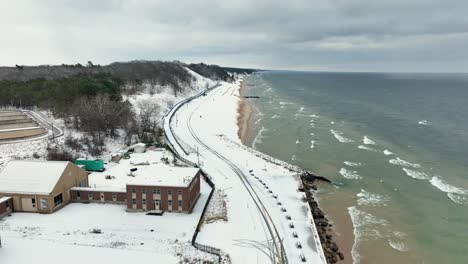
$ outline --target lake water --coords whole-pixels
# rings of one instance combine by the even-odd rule
[[[268,154],[308,169],[333,181],[333,185],[321,184],[318,196],[321,205],[335,225],[343,250],[350,252],[355,263],[468,263],[468,75],[458,74],[407,74],[278,72],[273,71],[258,73],[247,78],[245,94],[258,95],[260,99],[250,99],[256,110],[251,123],[251,142],[253,147]]]

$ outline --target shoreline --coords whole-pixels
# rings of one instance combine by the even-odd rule
[[[345,244],[343,238],[338,235],[331,221],[327,217],[326,213],[322,210],[316,200],[312,191],[317,189],[317,183],[308,181],[301,177],[303,186],[305,187],[305,191],[312,215],[313,215],[316,228],[318,232],[325,255],[328,263],[338,263],[349,264],[353,263],[351,256],[351,252],[347,251],[343,252],[339,250],[348,248],[341,245]],[[253,129],[252,119],[254,114],[254,108],[247,99],[243,97],[245,90],[245,84],[243,79],[240,84],[239,92],[238,115],[237,121],[238,129],[238,136],[242,144],[247,147],[251,147],[253,139],[251,135],[254,132]]]
[[[253,115],[253,111],[252,107],[246,98],[242,97],[244,92],[245,92],[245,84],[243,80],[242,80],[240,84],[239,95],[239,102],[237,112],[238,110],[237,126],[238,124],[238,136],[241,141],[241,143],[247,146],[249,145],[247,139],[250,131],[249,130],[249,125],[251,121],[251,119]]]

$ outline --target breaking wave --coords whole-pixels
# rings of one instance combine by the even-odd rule
[[[436,176],[435,176],[431,178],[430,183],[437,188],[442,191],[447,193],[464,194],[466,193],[466,190],[453,186],[443,181],[443,180]]]
[[[402,242],[400,241],[390,240],[392,239],[388,240],[390,246],[394,249],[401,252],[405,252],[409,250],[408,249],[407,246]]]
[[[454,202],[461,205],[468,205],[468,196],[466,195],[459,194],[455,193],[447,193],[448,197]]]
[[[370,139],[366,136],[364,136],[363,139],[363,143],[366,145],[376,145],[376,143],[372,140]]]
[[[263,133],[264,135],[264,133],[269,130],[264,127],[262,127],[259,131],[258,133],[254,139],[252,144],[252,148],[256,149],[256,145],[259,144],[263,143],[262,140],[264,137]]]
[[[363,189],[361,189],[361,190],[356,196],[358,197],[357,204],[361,206],[370,206],[375,207],[386,206],[386,201],[387,203],[389,201],[389,197],[384,195],[377,194],[369,192]]]
[[[343,163],[347,165],[348,166],[355,167],[362,166],[362,163],[358,162],[344,161]]]
[[[412,178],[421,180],[425,180],[429,179],[429,175],[426,174],[426,173],[418,171],[405,168],[402,168],[408,176],[412,177]]]
[[[425,120],[420,120],[422,121],[418,121],[418,124],[422,125],[426,125],[426,126],[431,124],[429,121]]]
[[[359,145],[357,148],[364,150],[377,152],[377,150],[373,148],[365,146],[366,145]]]
[[[350,216],[353,225],[354,241],[352,248],[351,253],[353,259],[353,263],[357,264],[361,262],[361,258],[358,251],[359,249],[360,242],[365,239],[374,239],[382,237],[382,235],[378,228],[387,225],[387,221],[383,219],[380,219],[371,214],[361,211],[354,206],[348,208],[348,212]]]
[[[274,115],[270,118],[275,119],[279,116],[278,115]]]
[[[331,132],[338,141],[342,143],[350,143],[355,141],[351,139],[349,139],[347,138],[342,136],[343,134],[342,132],[338,131],[332,129],[331,131],[330,129]]]
[[[315,140],[311,140],[311,143],[310,148],[313,149],[315,148]]]
[[[405,160],[401,159],[398,157],[394,159],[390,159],[389,162],[390,163],[392,164],[401,166],[406,167],[421,168],[421,164],[411,163]]]
[[[383,151],[384,155],[388,155],[386,156],[390,155],[393,155],[394,153],[386,149]]]
[[[362,179],[362,178],[357,172],[357,171],[348,170],[345,168],[341,168],[339,172],[342,176],[348,179]]]

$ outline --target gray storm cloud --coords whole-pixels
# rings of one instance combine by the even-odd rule
[[[180,60],[190,62],[205,62],[231,66],[273,69],[355,71],[448,71],[468,72],[468,2],[461,0],[414,0],[410,1],[394,0],[365,0],[217,1],[213,0],[195,1],[114,1],[108,0],[86,1],[40,1],[2,1],[0,12],[0,65],[29,64],[56,64],[92,61],[103,64],[112,62],[139,59]]]

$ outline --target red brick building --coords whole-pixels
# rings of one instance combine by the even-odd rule
[[[71,200],[77,202],[98,202],[105,203],[126,204],[128,211],[149,211],[153,210],[190,213],[193,209],[200,194],[200,181],[201,171],[196,168],[170,168],[165,170],[160,168],[159,170],[142,170],[136,177],[129,180],[126,185],[124,190],[116,189],[112,190],[108,189],[99,189],[87,187],[75,187],[71,189]]]
[[[180,168],[173,172],[165,175],[158,175],[156,182],[154,179],[142,177],[134,179],[127,184],[127,211],[148,211],[152,210],[169,211],[190,213],[193,209],[200,194],[200,180],[201,170],[193,168]]]

